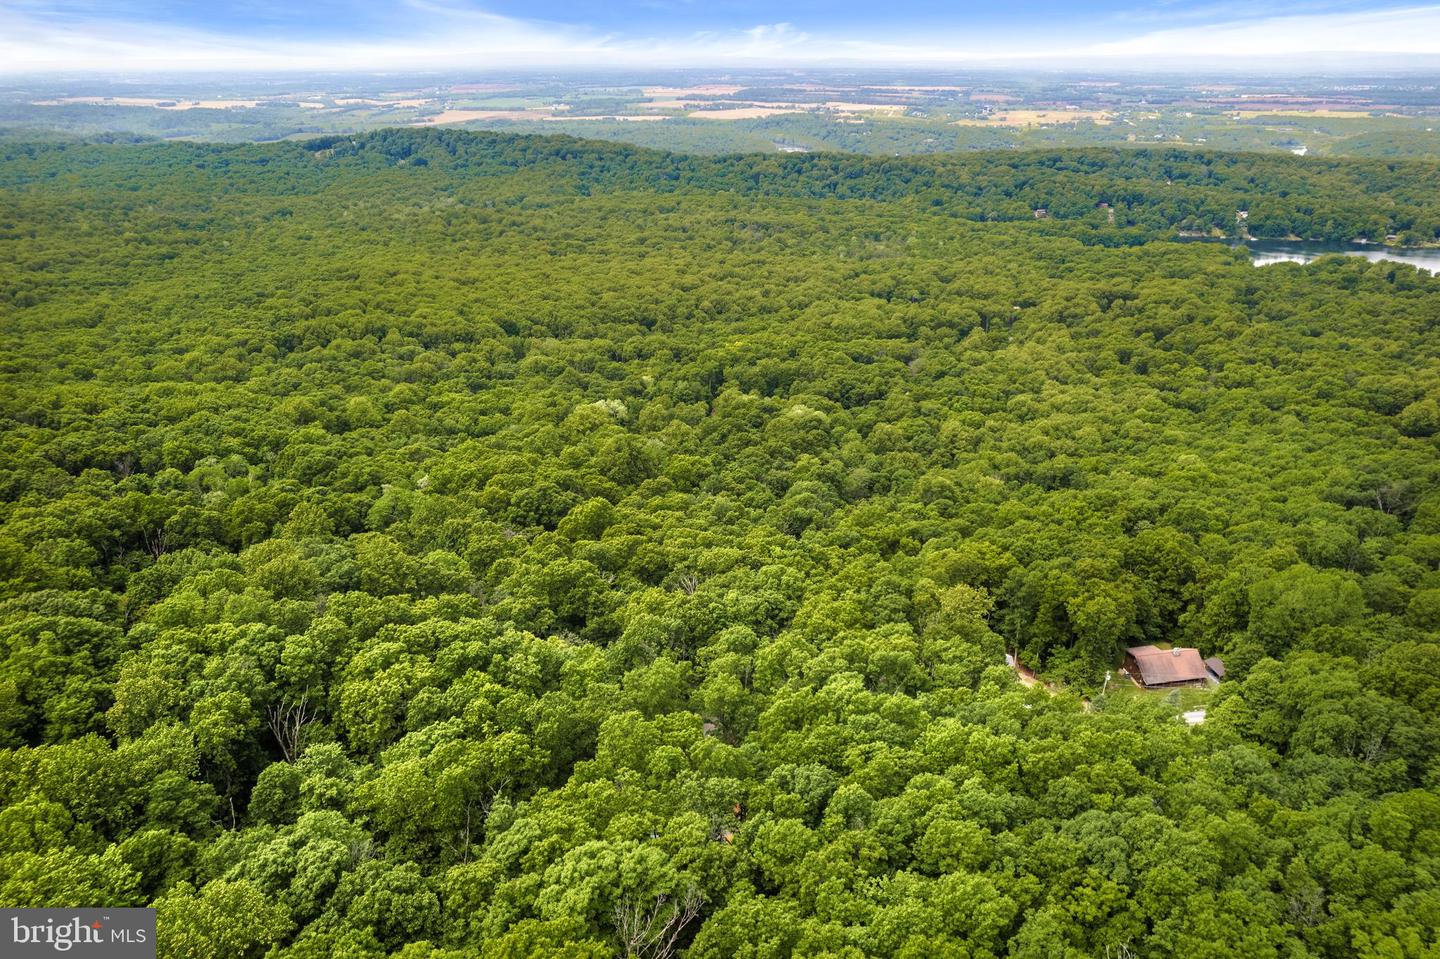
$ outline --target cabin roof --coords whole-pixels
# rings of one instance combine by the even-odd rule
[[[1219,657],[1209,657],[1204,660],[1205,666],[1218,678],[1224,678],[1226,671],[1224,663]]]
[[[1135,661],[1139,669],[1141,682],[1148,686],[1204,680],[1206,676],[1206,668],[1198,650],[1191,648],[1176,648],[1169,650],[1162,650],[1151,645],[1128,648],[1127,652]]]

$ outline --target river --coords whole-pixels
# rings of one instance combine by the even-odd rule
[[[1369,244],[1352,244],[1323,241],[1295,241],[1260,239],[1252,239],[1245,241],[1226,241],[1233,247],[1244,247],[1248,249],[1254,266],[1263,266],[1283,262],[1308,263],[1323,255],[1338,254],[1363,257],[1370,261],[1389,260],[1409,264],[1433,274],[1440,274],[1440,248],[1398,248]]]

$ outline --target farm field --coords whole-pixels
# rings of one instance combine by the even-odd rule
[[[976,74],[954,84],[923,76],[906,84],[889,75],[838,75],[821,71],[772,74],[731,71],[714,78],[688,71],[669,84],[612,76],[476,80],[399,77],[338,85],[321,77],[240,95],[232,89],[183,81],[142,95],[127,87],[78,93],[68,86],[0,88],[0,136],[81,136],[112,133],[192,140],[264,140],[410,125],[543,133],[552,129],[643,146],[706,154],[787,149],[901,156],[962,150],[1165,143],[1212,149],[1294,152],[1320,156],[1440,157],[1440,96],[1424,77],[1377,85],[1364,97],[1339,84],[1290,84],[1277,94],[1274,79],[1223,83],[1176,79],[1170,86],[1060,75],[1043,84],[1014,74]]]

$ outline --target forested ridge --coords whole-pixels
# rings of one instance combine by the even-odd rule
[[[411,176],[385,181],[447,193],[474,176],[507,178],[511,198],[602,193],[673,194],[727,192],[749,197],[812,198],[900,202],[970,221],[1032,220],[1035,211],[1091,227],[1093,242],[1136,242],[1180,229],[1236,235],[1241,225],[1257,237],[1384,241],[1388,235],[1410,244],[1440,244],[1440,162],[1417,160],[1331,160],[1267,154],[1206,153],[1188,149],[1075,149],[970,153],[876,159],[840,154],[695,156],[557,136],[521,136],[441,130],[388,129],[365,135],[257,145],[181,144],[0,144],[0,186],[57,189],[80,186],[276,195],[313,193],[399,167]]]
[[[876,160],[837,156],[695,158],[562,138],[387,131],[294,144],[0,145],[0,904],[157,906],[161,956],[194,957],[1168,957],[1436,957],[1440,947],[1440,279],[1397,263],[1338,258],[1258,269],[1223,245],[1166,243],[1177,228],[1231,228],[1243,200],[1251,230],[1435,240],[1437,165],[1147,151],[1057,151]],[[1127,645],[1193,645],[1229,668],[1193,729],[1167,700],[1103,683]],[[1007,649],[1057,688],[1023,687],[1003,661]]]

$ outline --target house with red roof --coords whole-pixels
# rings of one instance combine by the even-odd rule
[[[1152,645],[1127,648],[1125,656],[1124,667],[1128,674],[1146,688],[1192,685],[1205,683],[1210,675],[1205,662],[1197,649],[1176,647],[1169,649],[1161,649]]]

